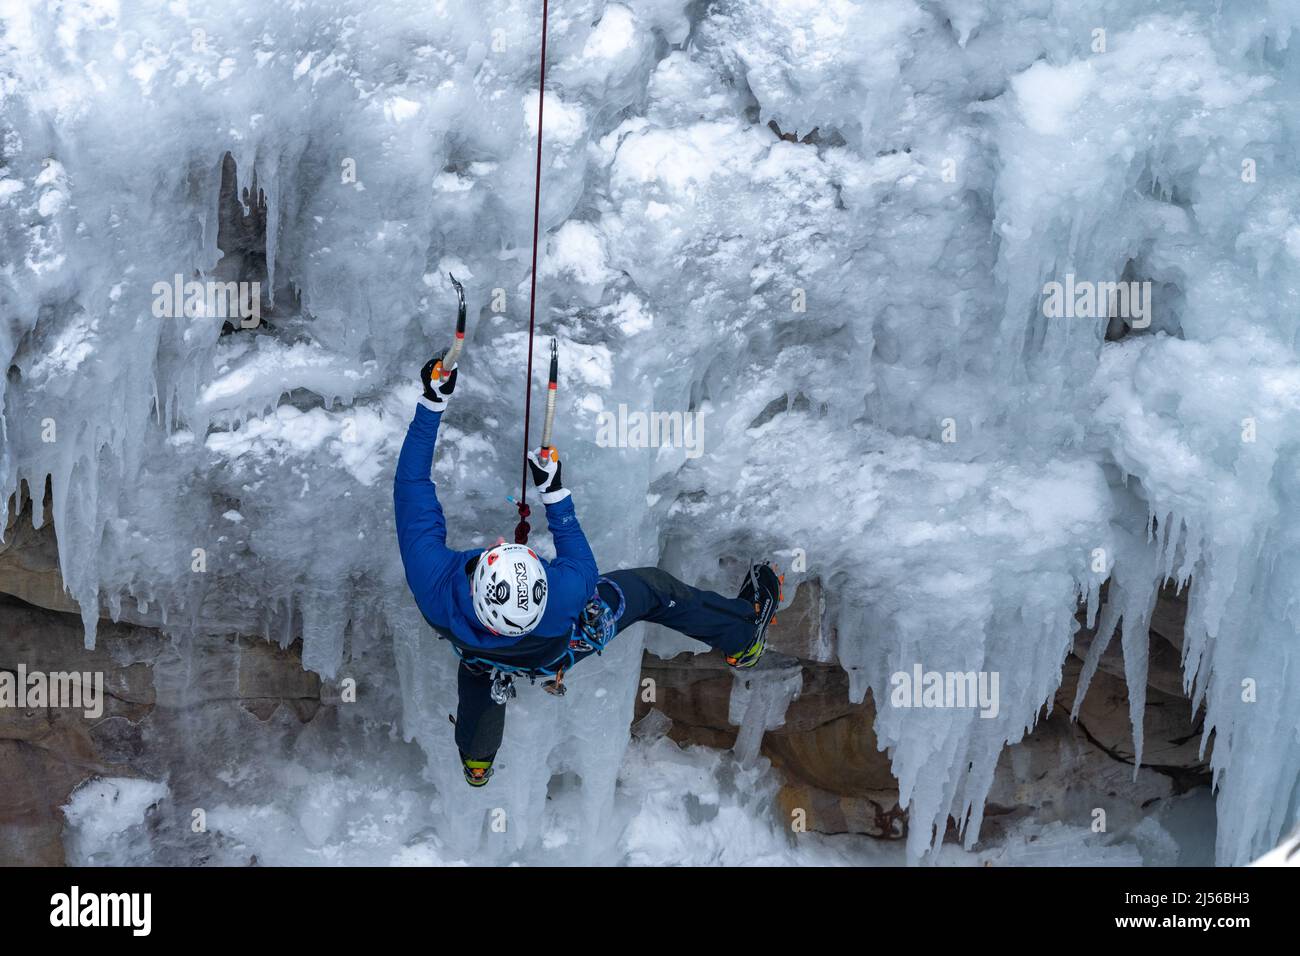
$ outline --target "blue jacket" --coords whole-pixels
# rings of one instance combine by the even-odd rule
[[[547,573],[547,606],[535,631],[519,638],[493,634],[480,624],[474,611],[467,564],[486,549],[452,550],[446,545],[446,523],[430,472],[441,415],[422,404],[417,407],[400,452],[394,480],[395,515],[399,547],[409,586],[423,615],[434,629],[468,655],[525,667],[549,664],[565,652],[572,628],[595,589],[598,577],[596,561],[578,522],[571,495],[545,508],[557,556],[554,561],[540,560]]]

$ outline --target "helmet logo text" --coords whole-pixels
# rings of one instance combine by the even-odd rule
[[[521,610],[527,610],[529,603],[529,591],[527,583],[527,573],[525,564],[522,562],[515,562],[514,567],[516,582],[516,601],[517,607]]]

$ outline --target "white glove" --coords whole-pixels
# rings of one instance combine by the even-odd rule
[[[540,447],[528,454],[527,458],[534,483],[539,491],[542,502],[549,505],[562,500],[570,495],[570,491],[562,486],[561,475],[561,465],[556,449]]]
[[[425,390],[420,402],[432,411],[440,413],[445,411],[450,396],[454,390],[458,375],[458,367],[454,366],[449,370],[441,368],[441,361],[445,354],[445,350],[429,360],[421,370],[421,381]],[[442,372],[445,376],[434,379],[435,370]]]

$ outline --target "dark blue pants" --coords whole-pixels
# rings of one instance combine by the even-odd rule
[[[602,576],[616,583],[621,590],[625,606],[616,623],[615,636],[633,624],[644,621],[660,624],[699,640],[726,654],[738,653],[748,647],[754,638],[755,616],[753,605],[739,598],[727,598],[715,592],[694,588],[658,568],[638,568],[611,572]],[[494,703],[491,698],[492,671],[490,667],[462,662],[458,671],[458,691],[459,699],[455,738],[463,759],[493,760],[502,741],[506,705]],[[611,608],[618,608],[619,594],[603,581],[598,587],[603,598]],[[596,651],[575,652],[574,665]]]

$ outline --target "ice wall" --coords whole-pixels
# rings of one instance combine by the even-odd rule
[[[1296,637],[1296,294],[1300,254],[1292,7],[1279,3],[762,0],[552,3],[543,192],[542,331],[560,336],[565,364],[557,438],[584,522],[603,567],[659,561],[685,577],[730,590],[749,558],[798,548],[825,581],[855,695],[888,701],[890,674],[913,669],[998,672],[998,713],[880,707],[878,726],[911,809],[910,853],[926,854],[952,814],[973,843],[999,751],[1029,730],[1058,683],[1080,599],[1121,635],[1136,714],[1145,677],[1146,616],[1164,576],[1192,584],[1185,652],[1188,689],[1204,702],[1220,800],[1219,861],[1240,863],[1272,845],[1296,818],[1300,676]],[[403,732],[428,752],[441,834],[453,855],[478,845],[486,813],[511,808],[508,854],[528,854],[541,837],[549,781],[575,779],[591,859],[613,841],[615,780],[625,747],[641,634],[584,666],[582,693],[516,700],[491,791],[471,794],[458,780],[448,726],[454,658],[431,638],[408,598],[393,542],[388,478],[416,394],[414,371],[451,333],[450,269],[465,282],[472,312],[464,370],[434,465],[454,541],[467,548],[509,534],[520,444],[540,4],[517,2],[124,3],[0,1],[0,352],[5,358],[0,494],[52,474],[61,564],[92,641],[101,605],[191,635],[238,631],[305,640],[304,661],[321,674],[400,694]],[[154,316],[155,283],[235,274],[264,283],[264,325],[225,332],[219,315]],[[1043,317],[1042,288],[1064,277],[1152,282],[1151,324]],[[621,407],[699,413],[702,452],[602,445],[598,415]],[[218,248],[223,158],[230,153],[246,215],[265,218],[264,266]],[[395,670],[369,650],[391,640]]]

